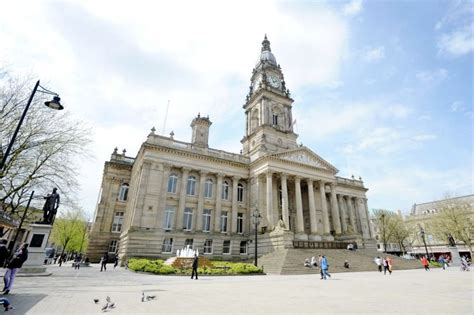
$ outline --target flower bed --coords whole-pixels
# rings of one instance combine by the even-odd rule
[[[198,273],[206,275],[226,275],[249,274],[262,274],[263,272],[262,268],[256,267],[254,265],[245,263],[236,263],[220,261],[211,261],[210,264],[198,268]],[[171,274],[191,275],[191,268],[177,268],[163,264],[163,260],[153,260],[147,259],[131,258],[128,262],[128,268],[135,271],[150,272],[150,273],[164,275]]]

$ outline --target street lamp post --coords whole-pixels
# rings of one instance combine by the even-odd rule
[[[385,229],[385,214],[381,214],[382,222],[382,231],[383,245],[384,249],[383,247],[383,252],[386,253],[386,246]]]
[[[424,245],[426,254],[426,258],[429,259],[429,256],[427,247],[425,237],[425,232],[422,226],[420,225],[419,224],[420,234],[421,235]]]
[[[27,214],[31,201],[32,200],[34,195],[34,191],[32,191],[30,197],[28,201],[21,219],[14,238],[12,242],[9,246],[10,248],[11,246],[11,253],[10,258],[13,257],[15,246],[15,244],[17,240],[21,229]]]
[[[29,109],[33,99],[36,92],[45,93],[43,94],[53,95],[53,100],[45,102],[44,104],[51,109],[60,110],[65,109],[60,103],[60,98],[58,94],[54,92],[48,90],[40,85],[40,81],[38,80],[35,85],[31,94],[17,126],[14,132],[11,140],[4,154],[0,163],[0,177],[2,177],[4,167],[20,128]]]
[[[258,208],[255,208],[252,215],[251,214],[252,221],[255,226],[255,248],[254,265],[257,266],[258,266],[258,243],[257,245],[258,237],[258,225],[259,225],[261,220],[261,216],[259,211]]]

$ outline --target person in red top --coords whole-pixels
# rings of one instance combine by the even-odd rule
[[[423,256],[423,259],[422,257],[421,262],[425,270],[425,271],[429,271],[430,270],[429,266],[429,262],[427,258],[425,257],[427,256]]]

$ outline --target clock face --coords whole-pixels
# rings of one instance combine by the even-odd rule
[[[280,84],[280,80],[277,76],[271,75],[268,78],[269,83],[272,87],[277,88],[279,88],[281,83]]]

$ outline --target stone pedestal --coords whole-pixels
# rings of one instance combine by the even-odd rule
[[[458,248],[456,246],[450,247],[452,246],[448,247],[450,251],[451,255],[451,262],[450,266],[452,266],[459,267],[461,264],[461,259]]]
[[[308,235],[303,233],[296,233],[294,236],[295,240],[306,240],[307,242],[308,238]]]
[[[312,241],[320,241],[322,240],[322,236],[320,235],[318,235],[310,234],[308,237],[309,240]]]
[[[29,244],[28,251],[28,258],[23,265],[23,267],[19,270],[18,274],[26,276],[28,275],[35,276],[47,276],[52,274],[47,272],[44,264],[45,256],[45,251],[51,231],[52,227],[51,225],[43,224],[30,224],[31,231],[28,237],[27,242]]]

